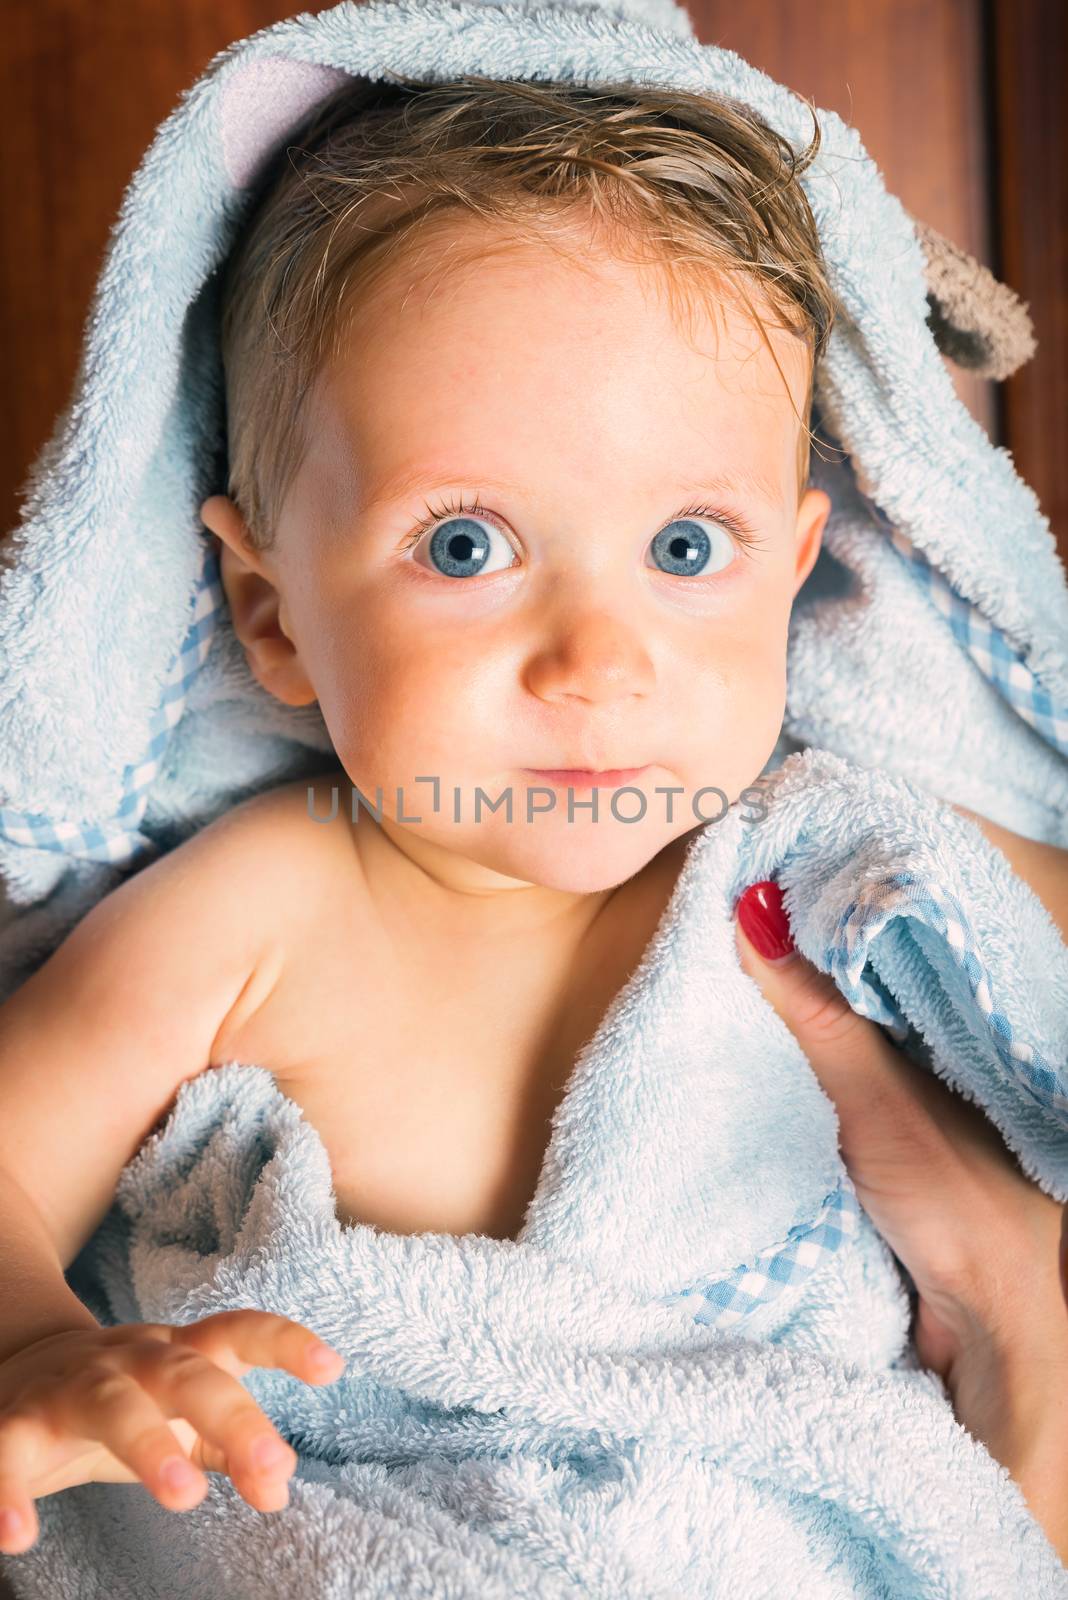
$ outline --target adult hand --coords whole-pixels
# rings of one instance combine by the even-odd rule
[[[919,1361],[943,1378],[958,1419],[1014,1477],[1064,1563],[1068,1558],[1068,1212],[1025,1175],[986,1114],[899,1050],[880,1027],[854,1012],[834,983],[795,951],[778,885],[769,881],[750,886],[735,905],[740,963],[796,1038],[839,1115],[841,1154],[867,1214],[914,1280],[918,1300],[912,1333]]]

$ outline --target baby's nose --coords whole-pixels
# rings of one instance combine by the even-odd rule
[[[651,694],[655,679],[653,662],[638,628],[623,618],[601,608],[585,607],[561,616],[532,653],[526,667],[526,687],[544,701],[581,700],[597,703]]]

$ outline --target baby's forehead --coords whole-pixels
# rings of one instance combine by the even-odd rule
[[[507,462],[501,474],[525,483],[550,467],[556,446],[572,448],[572,441],[553,440],[553,430],[582,427],[592,476],[611,454],[613,428],[622,449],[631,433],[646,437],[669,472],[666,451],[685,468],[726,456],[776,484],[775,503],[792,493],[811,358],[808,346],[751,286],[715,283],[673,285],[663,273],[634,272],[632,263],[587,258],[575,264],[551,251],[550,272],[531,273],[542,261],[537,251],[511,244],[481,260],[468,236],[466,259],[451,255],[447,233],[439,233],[435,250],[410,265],[398,258],[373,294],[359,293],[348,312],[347,331],[315,377],[316,435],[343,443],[353,462],[387,461],[389,472],[412,456],[431,456],[459,472],[484,459],[487,433],[515,435],[515,444],[494,452],[494,463]],[[428,444],[430,449],[397,447],[401,433]]]
[[[653,336],[667,350],[683,349],[701,358],[702,369],[715,362],[723,373],[743,365],[766,366],[804,392],[812,360],[808,330],[784,312],[753,275],[677,265],[642,254],[622,257],[598,231],[565,244],[517,235],[476,218],[471,222],[446,218],[419,230],[410,244],[347,290],[333,349],[339,354],[357,344],[367,349],[402,331],[405,320],[439,339],[453,320],[458,327],[491,327],[494,335],[530,331],[544,344],[557,332],[592,347],[591,333],[600,332],[603,344],[627,350]]]

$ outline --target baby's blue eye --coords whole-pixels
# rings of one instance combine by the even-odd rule
[[[473,514],[461,505],[440,507],[436,523],[433,512],[416,529],[410,544],[416,544],[432,528],[427,546],[435,572],[450,578],[466,578],[505,569],[517,563],[515,550],[491,517]],[[735,553],[735,542],[751,543],[743,527],[735,527],[735,538],[728,529],[727,519],[695,509],[678,516],[655,536],[650,547],[657,570],[680,576],[696,576],[720,571],[731,564]],[[702,521],[716,530],[721,548],[716,556],[713,541],[701,525]]]
[[[688,518],[675,520],[657,534],[651,542],[650,549],[660,570],[673,575],[694,576],[704,573],[708,568],[713,542],[696,521]],[[708,570],[717,571],[729,564],[734,552],[733,542],[725,529],[717,529],[721,540],[722,558]]]
[[[466,516],[456,516],[440,524],[433,533],[428,543],[428,550],[438,571],[444,576],[461,578],[499,569],[501,565],[508,566],[510,561],[494,563],[493,540],[498,540],[504,554],[513,556],[514,552],[502,534],[491,524]]]

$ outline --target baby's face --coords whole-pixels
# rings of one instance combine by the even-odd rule
[[[223,574],[236,627],[259,682],[289,705],[318,701],[341,765],[372,804],[379,786],[392,837],[414,828],[423,847],[453,851],[504,877],[582,893],[626,880],[673,838],[718,815],[760,773],[779,735],[785,704],[787,630],[792,601],[815,561],[830,501],[820,490],[797,495],[798,420],[758,328],[732,304],[696,311],[691,328],[680,327],[659,271],[588,254],[581,269],[544,248],[524,245],[457,270],[446,252],[456,229],[434,235],[418,264],[445,267],[428,285],[408,258],[365,296],[342,358],[323,370],[311,396],[311,444],[283,505],[276,547],[263,554],[246,549],[238,510],[221,495],[204,502],[204,522],[223,538]],[[571,780],[574,808],[569,821],[567,782],[538,776],[547,769],[641,769],[611,809],[612,789]],[[798,338],[769,332],[799,411],[807,391],[808,353]],[[426,511],[461,499],[465,511],[415,532]],[[512,821],[505,805],[474,815],[477,789],[492,803],[511,790]],[[747,550],[730,520],[747,523],[759,542]],[[463,223],[464,244],[481,223]]]

